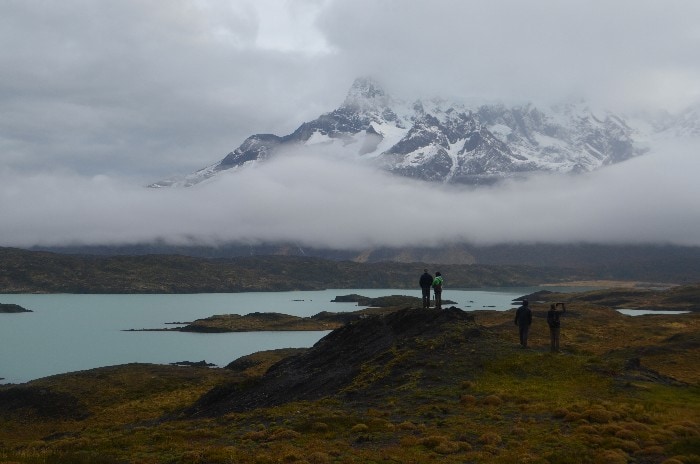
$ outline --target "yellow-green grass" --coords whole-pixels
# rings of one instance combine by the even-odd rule
[[[233,382],[247,382],[259,375],[279,357],[259,354],[253,371],[237,372],[215,369],[143,365],[120,366],[43,379],[31,385],[75,395],[90,414],[87,418],[66,420],[42,417],[25,410],[0,414],[0,463],[380,463],[618,463],[700,463],[700,385],[698,377],[698,348],[692,343],[700,321],[697,314],[631,319],[605,307],[582,302],[570,305],[570,313],[562,319],[562,353],[549,353],[548,331],[541,315],[547,305],[534,305],[536,315],[531,334],[531,349],[519,349],[511,312],[475,312],[477,332],[468,324],[446,327],[441,333],[416,337],[409,343],[395,347],[366,362],[356,379],[338,396],[316,401],[291,402],[280,406],[230,413],[214,418],[186,418],[179,413],[213,386]],[[629,366],[629,358],[638,358],[640,363]]]

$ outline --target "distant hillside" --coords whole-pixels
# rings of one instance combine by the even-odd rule
[[[569,268],[592,271],[601,278],[625,280],[660,281],[679,283],[691,283],[700,281],[700,247],[688,247],[669,245],[612,245],[590,244],[542,244],[526,245],[512,244],[474,248],[470,251],[475,257],[475,262],[493,265],[508,265],[516,263],[526,264],[537,267],[548,267]]]
[[[0,293],[181,293],[310,290],[330,288],[416,288],[418,279],[426,265],[421,263],[404,263],[388,262],[366,263],[328,260],[320,258],[291,256],[253,256],[224,259],[212,259],[172,255],[112,256],[77,255],[30,251],[12,248],[0,248]],[[527,266],[459,265],[447,264],[439,267],[451,288],[495,286],[528,286],[542,283],[593,279],[597,276],[593,272],[559,268],[539,268]],[[437,265],[430,265],[431,270],[437,270]]]
[[[435,263],[440,265],[525,266],[540,268],[558,268],[562,278],[573,271],[600,279],[684,283],[700,282],[700,247],[689,247],[669,245],[612,245],[590,244],[505,244],[489,246],[478,246],[459,244],[432,248],[428,247],[378,248],[359,250],[339,250],[303,247],[292,243],[251,245],[231,244],[216,247],[194,246],[171,246],[163,244],[147,244],[123,246],[65,247],[42,250],[67,254],[86,254],[100,256],[131,256],[153,254],[180,255],[204,258],[235,258],[248,257],[281,256],[304,258],[314,257],[335,261],[351,261],[361,263]]]

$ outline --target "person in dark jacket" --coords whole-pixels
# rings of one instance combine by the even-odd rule
[[[532,313],[529,307],[529,303],[526,299],[522,301],[522,305],[516,310],[515,319],[515,325],[517,325],[519,329],[519,336],[520,344],[522,348],[527,348],[528,338],[528,334],[530,326],[532,322]]]
[[[560,327],[560,317],[562,313],[566,311],[565,304],[563,303],[550,304],[550,309],[547,314],[547,321],[550,331],[550,344],[551,352],[559,352]],[[562,311],[558,311],[557,308],[560,304],[562,308]]]
[[[429,274],[427,269],[424,269],[424,273],[421,276],[419,280],[419,284],[421,288],[422,292],[422,298],[423,308],[430,308],[430,291],[433,280],[433,275]]]

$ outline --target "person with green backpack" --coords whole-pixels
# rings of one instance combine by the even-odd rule
[[[433,279],[432,286],[434,291],[435,301],[435,309],[441,309],[441,299],[442,287],[444,280],[440,272],[436,272],[435,278]]]

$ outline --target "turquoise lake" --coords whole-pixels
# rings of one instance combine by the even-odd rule
[[[0,314],[0,383],[21,383],[50,375],[134,362],[166,364],[184,361],[198,362],[203,360],[221,367],[242,356],[263,350],[291,347],[310,347],[329,332],[258,332],[215,334],[203,334],[176,332],[141,332],[127,330],[173,327],[172,322],[188,322],[218,314],[246,314],[254,312],[277,312],[306,317],[322,311],[350,311],[359,309],[354,303],[331,303],[336,296],[354,293],[370,297],[405,295],[420,297],[420,290],[376,289],[331,289],[320,291],[311,291],[172,295],[112,294],[0,294],[0,303],[15,303],[34,311],[30,313]],[[541,289],[536,287],[512,288],[445,290],[442,298],[456,301],[455,306],[467,311],[488,309],[509,310],[513,299]],[[558,288],[546,287],[552,291],[580,291],[585,289]]]

